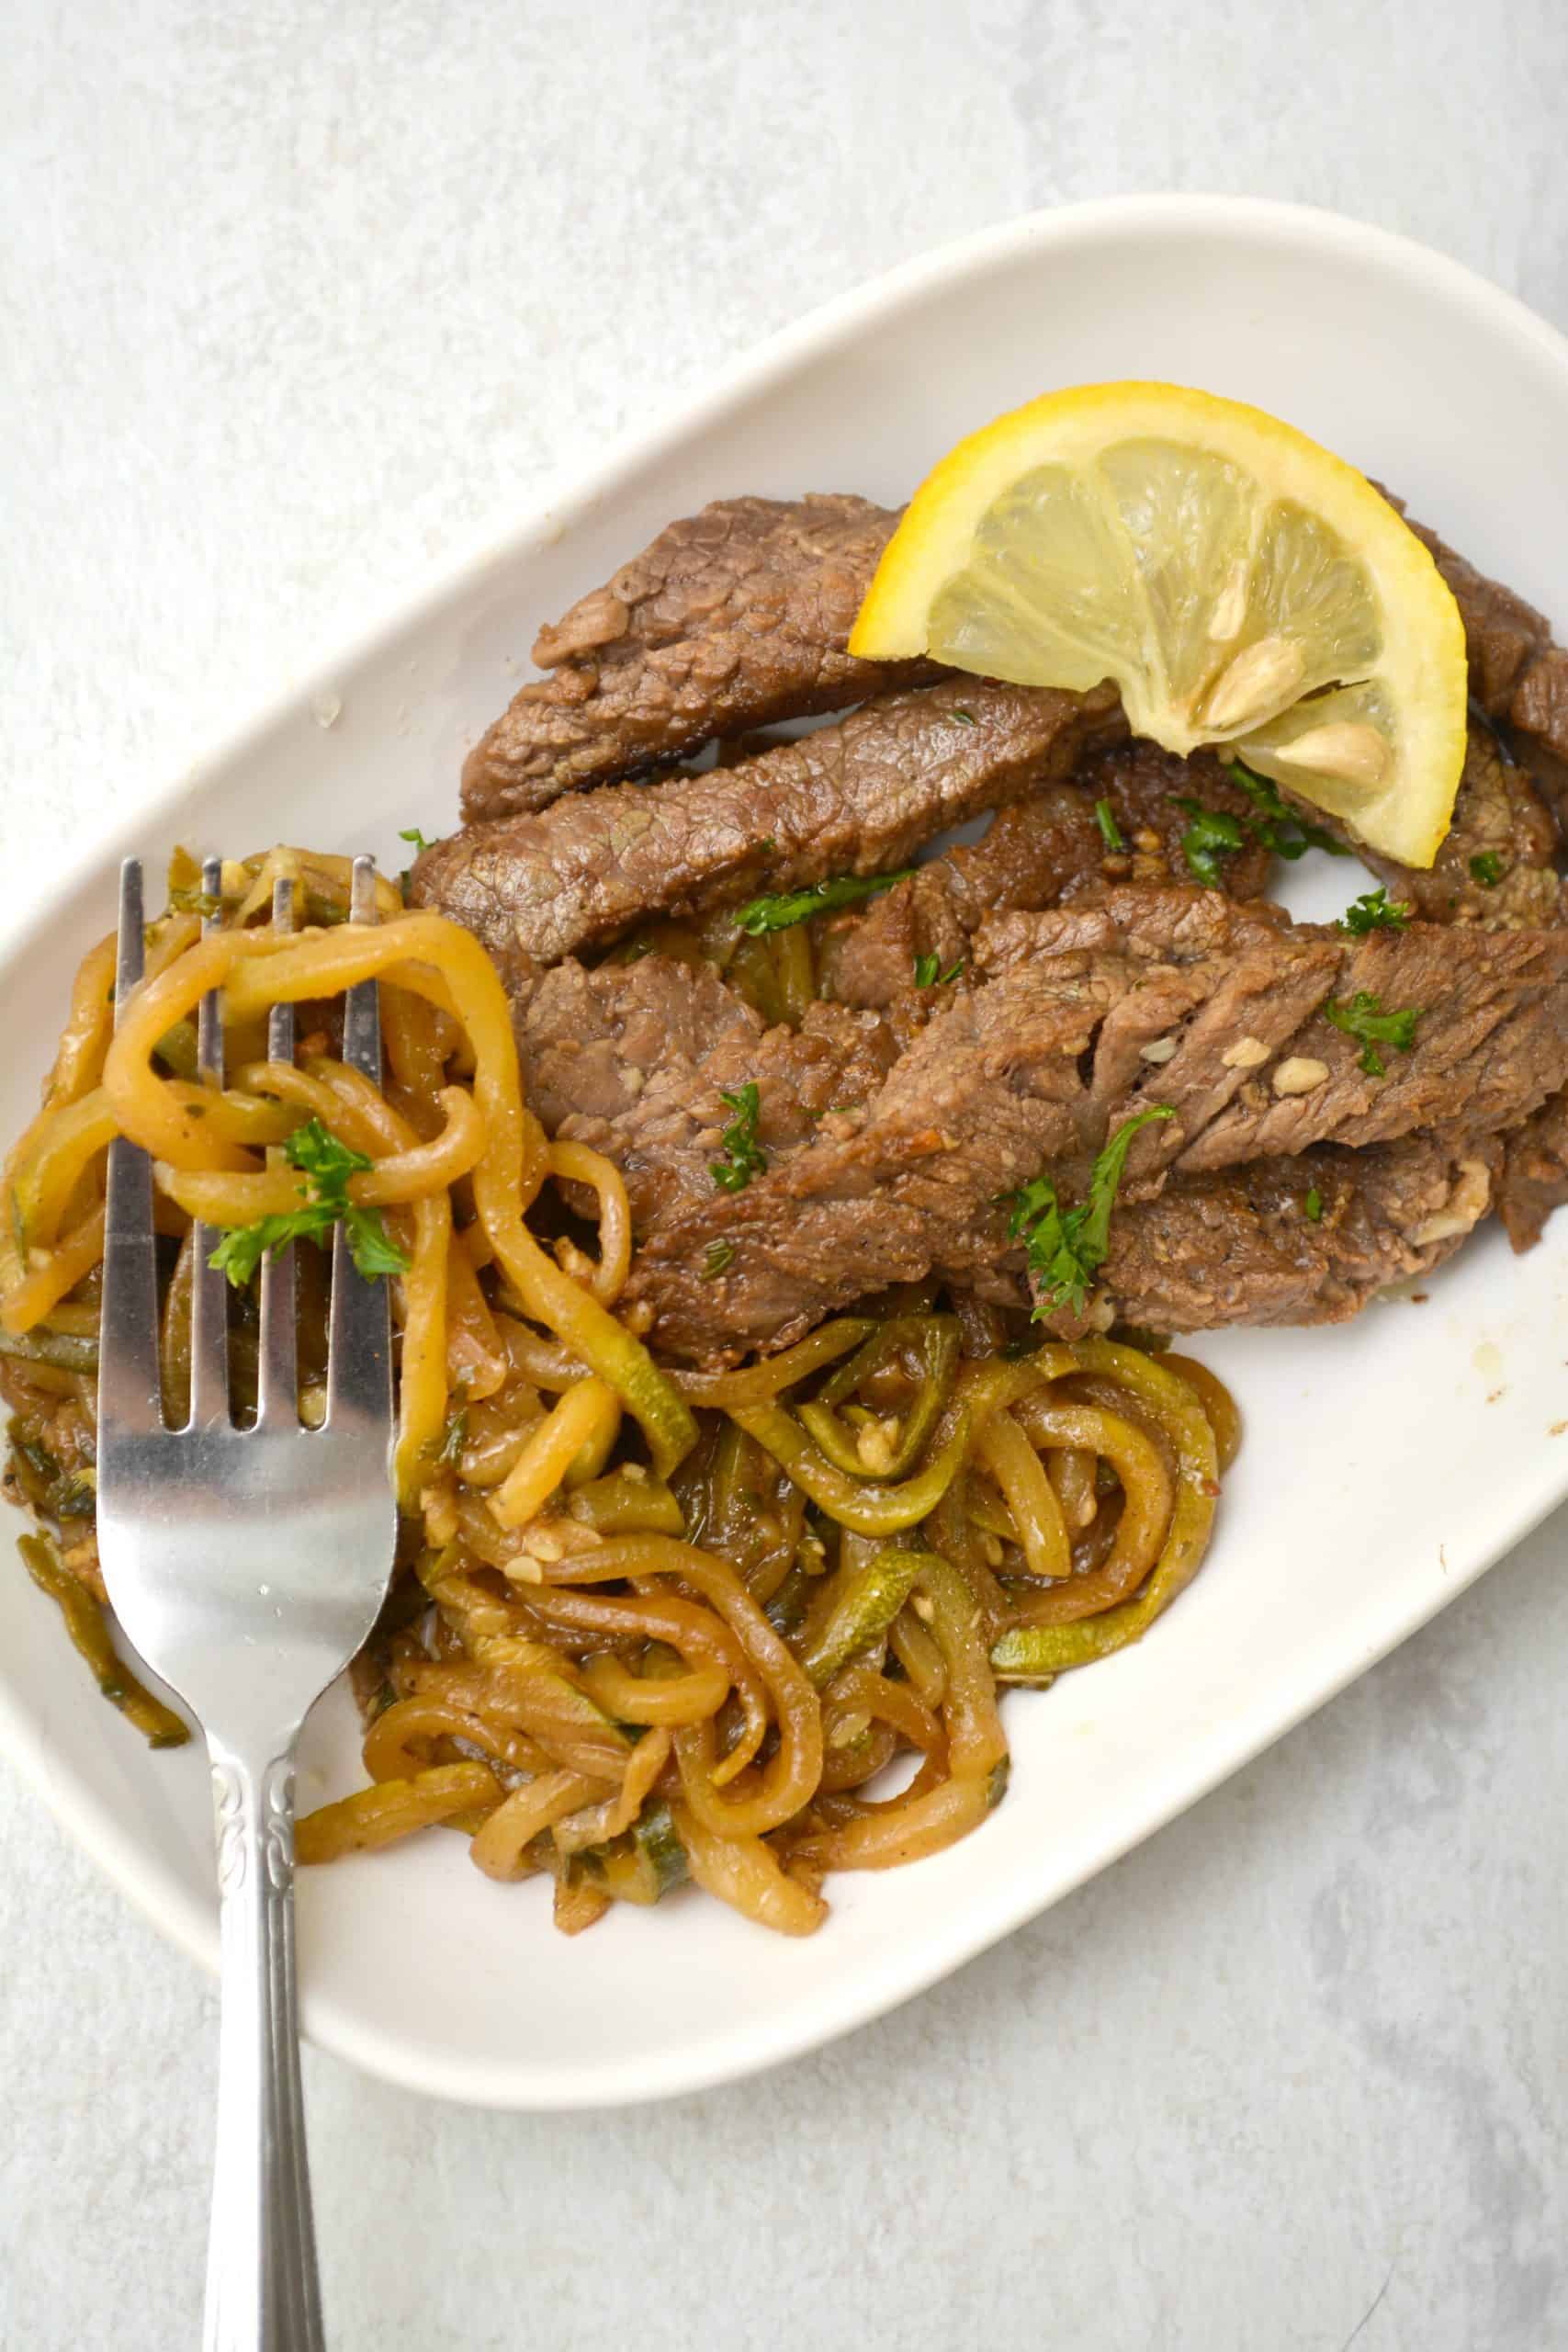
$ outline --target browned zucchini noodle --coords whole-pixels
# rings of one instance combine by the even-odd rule
[[[379,1216],[405,1267],[393,1283],[399,1349],[400,1565],[378,1628],[354,1668],[369,1783],[300,1821],[300,1858],[321,1862],[444,1822],[466,1832],[474,1861],[492,1878],[550,1877],[558,1925],[575,1932],[619,1899],[646,1905],[687,1877],[768,1927],[806,1934],[822,1920],[825,1873],[913,1861],[975,1828],[1002,1794],[1009,1758],[998,1693],[1010,1681],[1038,1685],[1137,1639],[1200,1566],[1237,1425],[1229,1395],[1204,1368],[1101,1339],[1041,1344],[1025,1321],[924,1286],[868,1302],[776,1356],[714,1375],[660,1365],[620,1299],[634,1250],[626,1188],[613,1163],[580,1144],[548,1141],[524,1098],[505,992],[476,940],[382,883],[377,925],[348,922],[346,861],[285,848],[224,868],[220,925],[203,937],[194,866],[176,857],[167,913],[149,927],[146,978],[114,1031],[111,939],[82,963],[41,1111],[9,1157],[0,1268],[0,1379],[13,1410],[8,1488],[39,1523],[23,1555],[106,1691],[156,1744],[179,1740],[185,1727],[131,1676],[111,1645],[92,1521],[97,1317],[107,1146],[122,1133],[152,1154],[164,1269],[163,1365],[171,1411],[187,1386],[192,1218],[235,1229],[297,1210],[306,1186],[284,1147],[312,1120],[355,1157],[345,1198]],[[381,982],[386,1068],[378,1089],[337,1058],[335,999],[367,977]],[[319,1419],[324,1373],[324,1258],[301,1248],[300,1410]],[[222,990],[228,1084],[204,1083],[193,1052],[196,1011],[210,988]],[[788,967],[752,978],[790,1009],[814,987],[803,933]],[[266,1012],[278,1001],[302,1008],[295,1062],[266,1059]],[[254,1306],[241,1294],[231,1338],[241,1408],[254,1353]],[[276,876],[291,876],[307,927],[275,931],[267,914]]]

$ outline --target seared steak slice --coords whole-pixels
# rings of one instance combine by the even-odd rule
[[[469,822],[541,808],[563,790],[624,776],[685,754],[710,739],[800,715],[838,710],[895,686],[940,674],[932,663],[882,665],[852,661],[845,650],[848,632],[898,515],[853,496],[826,495],[789,503],[750,497],[718,502],[671,526],[615,575],[538,634],[533,660],[551,675],[526,684],[471,752],[463,770],[462,811]]]
[[[1359,1152],[1326,1145],[1292,1158],[1258,1162],[1219,1174],[1176,1177],[1157,1198],[1132,1205],[1112,1222],[1110,1252],[1100,1277],[1109,1306],[1119,1318],[1159,1331],[1180,1332],[1239,1325],[1299,1325],[1346,1320],[1394,1281],[1425,1274],[1450,1255],[1486,1213],[1500,1150],[1494,1138],[1459,1148],[1423,1136]],[[1305,1204],[1314,1193],[1320,1215],[1309,1218]]]
[[[1568,1098],[1560,1092],[1506,1137],[1505,1164],[1496,1208],[1516,1252],[1523,1252],[1537,1243],[1551,1212],[1568,1200]]]
[[[1312,809],[1312,820],[1342,838],[1387,886],[1392,899],[1407,904],[1421,921],[1498,930],[1547,927],[1562,919],[1562,885],[1554,865],[1559,838],[1556,821],[1526,770],[1506,760],[1494,735],[1485,726],[1472,725],[1452,823],[1430,869],[1411,869],[1370,849],[1331,818]]]
[[[1465,631],[1472,695],[1492,718],[1508,718],[1514,692],[1531,665],[1551,644],[1551,626],[1544,616],[1502,584],[1484,576],[1442,540],[1437,532],[1407,516],[1402,501],[1383,492],[1432,555],[1459,607]]]
[[[1067,772],[1089,737],[1122,724],[1112,690],[1080,696],[963,680],[887,697],[734,768],[671,779],[653,787],[625,784],[564,798],[544,811],[469,827],[424,851],[413,870],[410,897],[464,922],[504,964],[521,953],[546,963],[615,935],[649,914],[705,911],[740,902],[761,890],[793,890],[835,874],[872,875],[904,863],[932,835]]]
[[[656,1340],[674,1352],[727,1362],[750,1347],[784,1345],[825,1313],[892,1282],[993,1266],[1009,1252],[999,1198],[1047,1167],[1070,1196],[1082,1188],[1091,1156],[1134,1110],[1159,1102],[1177,1114],[1138,1136],[1128,1162],[1126,1199],[1156,1192],[1166,1169],[1199,1173],[1299,1152],[1322,1142],[1369,1146],[1456,1124],[1480,1134],[1515,1125],[1568,1079],[1568,933],[1489,934],[1420,927],[1358,941],[1230,904],[1216,891],[1126,888],[1046,913],[999,916],[978,934],[976,957],[987,984],[950,1002],[908,1046],[862,1120],[823,1120],[815,1144],[696,1218],[655,1237],[635,1265],[631,1293],[654,1306]],[[1322,1018],[1322,1004],[1366,990],[1389,1009],[1421,1008],[1412,1051],[1385,1050],[1387,1076],[1373,1079],[1357,1067],[1360,1046]],[[704,1283],[694,1272],[710,1244],[722,1238],[734,1252],[719,1279]]]
[[[1413,521],[1409,526],[1430,551],[1456,599],[1465,628],[1472,695],[1491,718],[1506,721],[1517,733],[1526,757],[1562,814],[1568,800],[1568,651],[1555,644],[1548,619],[1503,585],[1478,571],[1429,528]],[[1390,500],[1403,513],[1402,502]]]
[[[998,916],[976,942],[980,967],[1013,977],[1035,965],[1043,988],[1053,987],[1063,953],[1147,958],[1134,1009],[1119,1007],[1096,1045],[1089,1126],[1107,1132],[1136,1097],[1173,1103],[1177,1118],[1140,1137],[1129,1165],[1135,1173],[1160,1159],[1190,1170],[1294,1153],[1319,1140],[1362,1146],[1418,1131],[1499,1132],[1525,1117],[1568,1079],[1568,931],[1486,933],[1424,924],[1350,941],[1332,927],[1283,926],[1269,942],[1262,911],[1231,906],[1216,894],[1141,892],[1129,888],[1043,914]],[[1382,1076],[1361,1069],[1362,1042],[1323,1016],[1326,1000],[1344,1007],[1364,993],[1386,1013],[1417,1012],[1413,1050],[1382,1045]],[[1139,1081],[1134,1066],[1152,1001],[1172,1008],[1190,992],[1194,1009],[1181,1015],[1175,1053]],[[1240,1085],[1225,1085],[1227,1051],[1247,1051]]]
[[[1052,787],[1000,811],[979,843],[953,848],[878,899],[862,915],[838,918],[824,943],[824,987],[840,1002],[883,1010],[903,1029],[918,1026],[942,1001],[931,990],[911,992],[914,960],[933,954],[942,973],[967,956],[969,939],[987,916],[1001,910],[1042,910],[1086,891],[1127,879],[1155,885],[1191,879],[1181,843],[1191,815],[1177,804],[1184,798],[1241,819],[1251,804],[1217,759],[1204,752],[1186,761],[1141,741],[1090,748],[1070,783]],[[1271,861],[1269,851],[1249,833],[1243,847],[1217,862],[1225,894],[1242,899],[1256,898],[1265,887]],[[1095,814],[1099,803],[1107,803],[1123,850],[1112,851]]]
[[[1098,1321],[1119,1319],[1168,1334],[1235,1326],[1305,1325],[1346,1320],[1393,1283],[1428,1272],[1454,1251],[1487,1211],[1502,1150],[1495,1138],[1458,1147],[1424,1136],[1359,1151],[1322,1145],[1296,1157],[1259,1161],[1213,1174],[1174,1176],[1157,1196],[1120,1208],[1111,1222],[1110,1252],[1101,1271]],[[1054,1318],[1069,1334],[1082,1328],[1082,1318]]]
[[[864,1103],[880,1089],[897,1054],[891,1035],[876,1016],[829,1004],[814,1005],[799,1032],[766,1024],[708,966],[687,967],[655,954],[630,965],[589,970],[570,960],[549,970],[513,1012],[525,1092],[549,1133],[590,1145],[615,1161],[625,1177],[639,1237],[667,1219],[705,1211],[716,1194],[711,1165],[720,1153],[722,1131],[736,1115],[720,1098],[753,1080],[759,1087],[759,1142],[775,1162],[810,1140],[829,1110]]]

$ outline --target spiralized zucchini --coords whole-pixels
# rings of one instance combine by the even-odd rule
[[[188,1382],[192,1218],[228,1227],[289,1212],[300,1183],[279,1148],[309,1118],[369,1161],[347,1185],[354,1204],[382,1213],[407,1264],[398,1280],[400,1565],[379,1626],[354,1667],[368,1781],[299,1822],[299,1859],[322,1863],[439,1825],[460,1830],[489,1877],[552,1881],[557,1925],[578,1933],[616,1902],[646,1906],[688,1880],[780,1933],[809,1934],[826,1916],[825,1874],[913,1861],[978,1827],[1007,1786],[1001,1688],[1049,1680],[1138,1639],[1197,1571],[1239,1427],[1229,1395],[1203,1366],[1096,1339],[1041,1344],[1023,1319],[925,1285],[835,1319],[778,1355],[716,1374],[663,1366],[617,1309],[634,1253],[626,1184],[611,1161],[580,1143],[547,1141],[523,1095],[504,990],[475,940],[380,884],[378,924],[349,922],[347,861],[287,848],[224,868],[222,928],[203,938],[189,861],[172,872],[171,911],[149,928],[147,978],[112,1032],[112,940],[83,961],[41,1112],[10,1154],[0,1231],[0,1380],[13,1409],[8,1487],[49,1532],[24,1540],[24,1557],[106,1692],[156,1745],[186,1736],[114,1652],[93,1536],[94,1374],[107,1144],[121,1132],[152,1153],[166,1251],[162,1364],[172,1408]],[[768,1017],[798,1021],[817,987],[809,931],[750,942],[667,925],[648,945],[719,963]],[[335,1057],[326,1005],[369,977],[381,982],[386,1071],[378,1088]],[[324,1370],[324,1265],[300,1250],[302,1410]],[[229,1083],[209,1089],[194,1067],[194,1017],[208,989],[222,989]],[[276,1001],[315,1007],[293,1065],[265,1059],[265,1014]],[[288,873],[307,911],[302,932],[275,933],[268,914],[273,879]],[[243,1308],[232,1344],[241,1404],[255,1341]]]

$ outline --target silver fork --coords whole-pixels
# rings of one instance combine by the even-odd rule
[[[306,1710],[367,1636],[387,1590],[395,1544],[389,1312],[385,1283],[358,1275],[340,1226],[333,1241],[326,1423],[310,1430],[299,1421],[293,1250],[265,1261],[262,1272],[259,1395],[254,1427],[236,1428],[229,1408],[228,1283],[208,1262],[218,1234],[197,1226],[194,1245],[189,1416],[182,1429],[167,1427],[162,1402],[151,1167],[146,1153],[120,1139],[110,1147],[98,1401],[97,1529],[104,1578],[118,1619],[142,1658],[186,1700],[206,1736],[214,1789],[220,1918],[221,1996],[217,2148],[206,2297],[205,2352],[321,2352],[322,2335],[299,2075],[293,1931],[293,1758]],[[128,859],[121,873],[116,1017],[143,974],[143,918],[141,863]],[[377,985],[349,990],[344,1015],[344,1059],[380,1083]],[[198,1041],[202,1069],[220,1080],[222,1038],[216,995],[200,1008]],[[353,914],[375,920],[374,862],[355,862]],[[275,1007],[268,1034],[272,1058],[292,1059],[293,1013]],[[288,885],[279,883],[274,918],[288,921]],[[221,869],[209,861],[203,886],[216,894]]]

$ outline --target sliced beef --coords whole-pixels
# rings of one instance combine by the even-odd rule
[[[1229,897],[1243,901],[1259,897],[1267,887],[1273,854],[1247,823],[1255,813],[1251,801],[1216,754],[1201,751],[1185,759],[1141,738],[1090,747],[1075,777],[1091,806],[1101,798],[1108,799],[1121,834],[1128,844],[1129,866],[1121,873],[1101,853],[1100,863],[1059,895],[1113,878],[1154,883],[1168,876],[1184,883],[1193,879],[1183,842],[1194,820],[1192,808],[1237,820],[1244,838],[1239,849],[1220,852],[1214,860],[1220,888]]]
[[[1483,574],[1443,541],[1437,532],[1407,516],[1402,501],[1383,492],[1432,555],[1457,604],[1464,626],[1472,695],[1492,718],[1508,718],[1514,692],[1532,664],[1551,644],[1551,626],[1544,616],[1503,585]]]
[[[538,633],[533,660],[550,675],[526,684],[470,754],[463,773],[462,808],[469,822],[541,808],[563,790],[621,777],[683,755],[710,739],[796,716],[840,709],[896,685],[939,674],[932,664],[870,665],[847,656],[847,634],[898,515],[853,496],[826,495],[789,503],[750,497],[718,502],[671,526],[613,578]]]
[[[1568,834],[1568,650],[1553,644],[1533,661],[1517,685],[1508,708],[1515,739],[1537,782],[1551,802],[1560,827]]]
[[[1314,822],[1337,834],[1387,886],[1391,898],[1409,905],[1422,921],[1495,930],[1544,927],[1562,920],[1562,885],[1555,863],[1559,843],[1558,826],[1529,773],[1506,758],[1492,729],[1477,723],[1472,727],[1451,825],[1430,869],[1412,869],[1376,853],[1315,808],[1308,812]]]
[[[1461,1124],[1477,1133],[1499,1131],[1525,1117],[1568,1079],[1568,930],[1492,933],[1419,923],[1351,941],[1332,927],[1280,926],[1270,943],[1262,911],[1228,906],[1216,893],[1178,894],[1124,889],[1044,914],[996,917],[976,942],[980,968],[1013,978],[1034,967],[1043,988],[1054,987],[1064,956],[1138,959],[1145,972],[1129,1008],[1118,1008],[1096,1046],[1089,1128],[1092,1134],[1140,1096],[1173,1103],[1177,1118],[1141,1139],[1130,1165],[1135,1170],[1157,1158],[1192,1170],[1292,1153],[1326,1139],[1358,1147]],[[1363,1044],[1322,1015],[1326,1000],[1347,1007],[1363,994],[1385,1012],[1417,1012],[1413,1050],[1382,1045],[1382,1076],[1361,1069]],[[1177,1049],[1141,1081],[1134,1075],[1153,1007],[1175,1011],[1188,994],[1193,1001],[1156,1042],[1159,1052],[1173,1036]]]
[[[1043,1328],[1068,1339],[1121,1322],[1168,1334],[1243,1326],[1306,1325],[1348,1319],[1393,1283],[1427,1274],[1450,1256],[1491,1206],[1504,1157],[1501,1139],[1450,1140],[1415,1136],[1359,1151],[1322,1145],[1300,1155],[1208,1174],[1172,1175],[1156,1196],[1118,1204],[1096,1294],[1083,1314],[1067,1307],[1043,1317]],[[1032,1309],[1039,1302],[1038,1284],[1016,1249],[987,1268],[965,1271],[958,1283],[996,1306]]]
[[[1517,732],[1525,759],[1562,815],[1568,805],[1568,651],[1554,642],[1549,620],[1506,587],[1477,571],[1428,527],[1412,521],[1409,526],[1430,550],[1458,605],[1465,628],[1472,695],[1492,719],[1506,722]],[[1401,501],[1391,501],[1404,513]]]
[[[1325,1145],[1296,1156],[1204,1175],[1175,1176],[1156,1197],[1127,1204],[1113,1216],[1096,1320],[1122,1321],[1168,1334],[1242,1326],[1306,1325],[1347,1320],[1392,1283],[1427,1273],[1450,1255],[1487,1212],[1502,1153],[1495,1138],[1457,1148],[1422,1136],[1359,1151]]]
[[[905,864],[931,836],[1068,772],[1089,740],[1123,725],[1111,689],[1083,696],[962,680],[874,701],[840,721],[730,769],[673,779],[651,787],[626,784],[561,799],[541,812],[469,827],[424,851],[413,871],[410,897],[462,922],[504,963],[525,956],[546,963],[615,935],[649,914],[703,911],[841,874],[870,875]]]
[[[813,1138],[825,1114],[867,1102],[881,1088],[897,1053],[891,1035],[876,1016],[829,1004],[814,1005],[799,1031],[767,1025],[711,968],[649,956],[631,965],[589,970],[570,960],[548,971],[518,1006],[514,1018],[526,1095],[550,1134],[588,1144],[615,1160],[626,1178],[639,1237],[666,1221],[706,1209],[716,1194],[711,1165],[720,1154],[722,1132],[736,1114],[720,1098],[753,1080],[760,1090],[758,1140],[775,1163]]]
[[[908,1046],[863,1118],[822,1121],[818,1140],[782,1167],[649,1243],[634,1270],[632,1293],[653,1306],[658,1343],[706,1361],[731,1361],[750,1347],[783,1345],[825,1313],[892,1282],[995,1265],[1009,1250],[998,1199],[1048,1166],[1069,1197],[1083,1185],[1091,1156],[1134,1110],[1156,1102],[1177,1114],[1141,1132],[1128,1161],[1127,1200],[1156,1193],[1168,1168],[1196,1174],[1298,1153],[1320,1142],[1371,1146],[1463,1121],[1476,1134],[1513,1125],[1568,1080],[1568,933],[1441,932],[1426,925],[1359,942],[1226,902],[1217,891],[1125,888],[1045,913],[1003,915],[983,928],[975,946],[986,985],[949,1003]],[[1386,1050],[1387,1076],[1372,1079],[1357,1067],[1359,1046],[1320,1015],[1326,998],[1347,1001],[1364,989],[1388,1009],[1422,1008],[1413,1051]],[[703,1282],[694,1272],[710,1243],[722,1238],[734,1252],[717,1281]]]
[[[1523,1252],[1536,1244],[1551,1212],[1568,1201],[1568,1099],[1559,1093],[1508,1136],[1497,1208],[1515,1251]]]
[[[1139,741],[1090,745],[1070,783],[1051,787],[999,811],[981,842],[947,851],[860,914],[840,917],[829,928],[822,960],[825,988],[840,1002],[882,1010],[907,1033],[940,1006],[941,995],[910,989],[915,958],[935,955],[941,973],[967,956],[970,938],[988,916],[1002,910],[1040,910],[1124,879],[1154,886],[1191,879],[1181,842],[1193,819],[1182,801],[1242,819],[1251,805],[1215,756],[1201,753],[1187,761]],[[1265,888],[1272,859],[1269,849],[1249,833],[1241,848],[1216,862],[1223,890],[1238,900],[1254,899]],[[1122,848],[1112,850],[1095,812],[1106,804]]]

